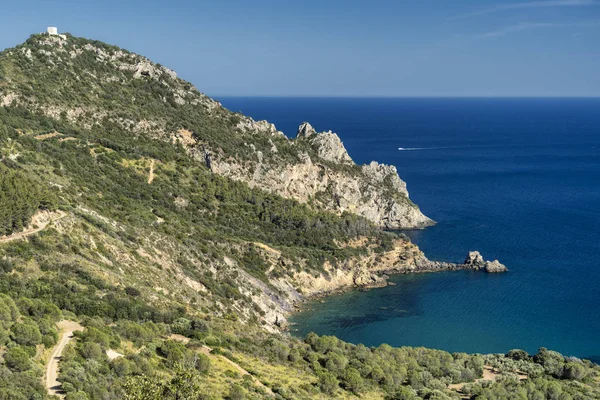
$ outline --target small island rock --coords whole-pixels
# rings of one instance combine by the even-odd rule
[[[490,273],[495,273],[504,272],[508,271],[507,267],[501,263],[497,260],[491,261],[485,261],[482,255],[477,251],[470,251],[465,260],[464,265],[469,268],[477,270],[483,270]]]

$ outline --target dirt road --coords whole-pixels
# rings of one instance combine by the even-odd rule
[[[51,222],[53,222],[65,217],[66,213],[60,210],[56,212],[40,211],[33,216],[30,225],[24,230],[20,232],[7,236],[0,236],[0,244],[9,242],[26,237],[41,231]]]
[[[59,341],[53,350],[46,369],[46,377],[45,384],[49,394],[64,397],[64,394],[60,382],[57,381],[59,364],[64,348],[73,339],[73,332],[77,331],[81,331],[85,328],[74,321],[62,320],[57,325],[61,332],[61,336]]]

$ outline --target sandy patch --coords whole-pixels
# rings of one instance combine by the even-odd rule
[[[118,358],[124,357],[124,355],[112,349],[108,349],[106,352],[107,357],[112,361]]]

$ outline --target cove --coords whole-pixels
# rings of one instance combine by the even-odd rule
[[[423,346],[451,351],[504,353],[513,348],[520,348],[532,353],[542,346],[569,355],[598,360],[600,353],[600,224],[600,99],[269,99],[221,98],[226,107],[246,113],[257,119],[268,119],[287,134],[294,132],[300,122],[307,120],[318,130],[333,130],[339,134],[351,156],[358,163],[377,161],[395,165],[408,186],[411,197],[424,213],[438,222],[437,226],[407,233],[431,260],[462,261],[469,250],[479,250],[486,259],[498,259],[510,269],[508,273],[497,275],[466,271],[394,276],[390,279],[398,285],[364,292],[349,292],[306,304],[306,310],[292,316],[293,334],[301,336],[313,331],[321,335],[335,335],[346,341],[368,345]]]

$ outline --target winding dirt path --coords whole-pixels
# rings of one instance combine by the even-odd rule
[[[63,218],[67,215],[65,212],[59,210],[56,212],[40,211],[33,216],[30,225],[24,230],[20,232],[7,236],[0,236],[0,243],[5,243],[20,239],[31,235],[39,232],[46,228],[49,223],[56,221]],[[38,226],[35,229],[34,226]]]
[[[36,136],[35,137],[36,140],[42,141],[53,138],[58,136],[62,136],[63,135],[59,132],[55,131],[53,132]]]
[[[63,350],[73,337],[73,332],[78,331],[83,331],[84,327],[74,321],[62,320],[57,325],[62,332],[61,337],[59,341],[53,350],[46,368],[46,374],[45,385],[50,395],[55,395],[61,397],[65,397],[60,382],[57,381],[58,376],[58,369]]]

